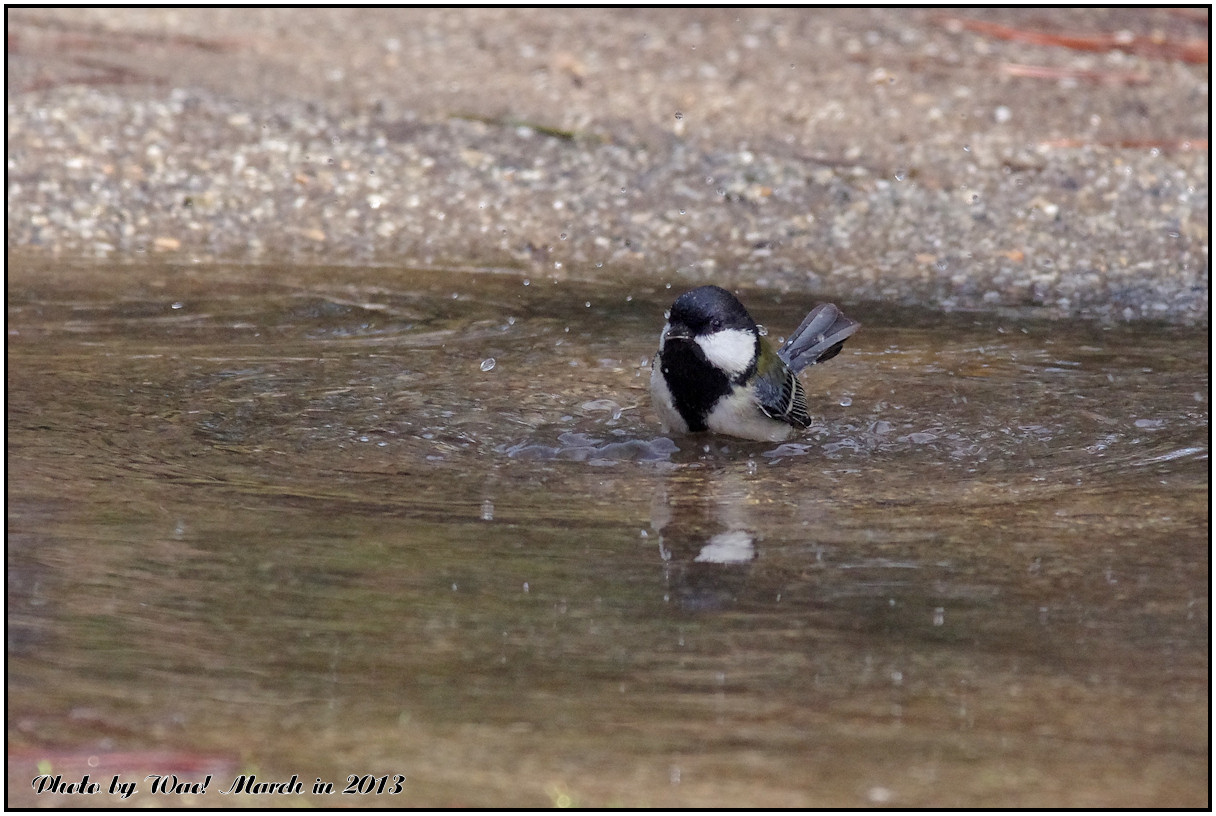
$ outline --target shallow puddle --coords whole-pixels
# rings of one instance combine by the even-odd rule
[[[682,287],[623,287],[464,271],[34,264],[10,258],[8,286],[9,804],[122,806],[106,789],[115,774],[140,785],[126,804],[377,806],[1205,806],[1209,787],[1208,337],[1198,330],[1033,322],[1013,316],[944,315],[842,303],[864,326],[839,357],[805,375],[815,422],[804,437],[782,445],[661,436],[645,390],[664,310]],[[754,316],[780,337],[812,305],[801,297],[744,292]],[[34,794],[30,780],[42,773],[77,782],[86,772],[104,784],[99,795]],[[267,783],[299,776],[303,795],[220,793],[250,774]],[[208,783],[205,793],[151,794],[148,773]],[[342,794],[350,776],[389,776],[388,791]],[[316,780],[334,783],[334,794],[311,794]]]

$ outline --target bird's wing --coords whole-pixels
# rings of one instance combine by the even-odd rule
[[[769,417],[802,427],[807,427],[810,423],[805,391],[797,377],[788,367],[782,364],[758,376],[756,382],[756,400],[761,410]]]

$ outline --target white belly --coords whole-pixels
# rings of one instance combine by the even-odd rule
[[[767,417],[762,413],[752,399],[746,394],[734,394],[719,401],[705,421],[710,431],[720,434],[759,441],[779,442],[790,438],[796,430],[790,424]],[[665,433],[689,434],[689,426],[676,409],[669,390],[656,359],[652,369],[651,386],[652,401]]]
[[[777,442],[787,440],[794,434],[795,428],[788,423],[770,418],[764,414],[748,394],[733,394],[720,400],[706,419],[706,423],[710,430],[714,432],[753,440]]]

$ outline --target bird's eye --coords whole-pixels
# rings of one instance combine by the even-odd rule
[[[723,323],[722,319],[718,318],[713,318],[710,324],[712,331],[720,331],[723,327]]]

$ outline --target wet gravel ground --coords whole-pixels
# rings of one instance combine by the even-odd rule
[[[530,274],[593,278],[606,275],[804,290],[847,301],[881,300],[951,309],[1018,309],[1035,314],[1207,324],[1209,299],[1208,20],[1204,10],[631,10],[314,10],[23,9],[8,12],[8,249],[113,258],[521,267]],[[1026,32],[1050,33],[1056,40],[1025,42]]]

